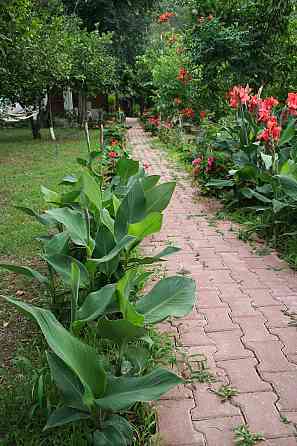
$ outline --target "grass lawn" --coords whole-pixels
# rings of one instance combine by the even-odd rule
[[[9,256],[26,257],[36,253],[38,243],[32,240],[43,231],[42,226],[13,206],[25,206],[40,210],[44,204],[40,186],[43,185],[48,188],[55,190],[59,181],[67,174],[77,172],[80,168],[76,161],[77,156],[84,157],[87,152],[87,148],[83,132],[79,129],[57,129],[57,143],[51,142],[47,130],[43,130],[42,140],[33,141],[30,129],[0,129],[0,216],[0,256]],[[95,148],[98,131],[93,130],[91,134],[92,140],[92,147]]]

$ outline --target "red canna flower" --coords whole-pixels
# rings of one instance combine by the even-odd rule
[[[177,81],[178,80],[185,84],[192,79],[192,78],[189,72],[183,67],[179,69],[179,73],[177,77]]]
[[[297,93],[291,93],[293,92],[289,93],[288,92],[287,104],[289,109],[289,113],[292,115],[296,116],[297,114]]]
[[[271,131],[271,135],[274,140],[279,140],[280,138],[282,128],[279,126],[275,126],[277,127],[273,127]]]
[[[114,151],[110,151],[108,154],[108,155],[110,159],[114,159],[118,157],[118,153]]]
[[[208,171],[212,169],[213,165],[214,165],[215,159],[214,157],[209,157],[207,162],[208,166]]]
[[[194,119],[195,115],[195,113],[193,109],[191,108],[186,108],[182,110],[181,111],[181,112],[184,117]]]
[[[177,14],[170,12],[166,12],[162,14],[161,14],[158,19],[159,23],[164,23],[169,21],[170,19],[171,18],[175,16]]]
[[[195,168],[195,166],[199,166],[201,164],[202,160],[202,158],[198,157],[200,158],[197,158],[192,161],[192,164]]]
[[[230,101],[229,103],[232,108],[238,108],[239,104],[244,104],[246,105],[250,100],[250,94],[251,90],[248,85],[246,87],[240,86],[235,86],[231,89],[229,93]]]
[[[205,111],[201,111],[199,114],[200,115],[200,119],[203,120],[206,118],[207,114]]]
[[[260,141],[268,142],[270,139],[270,133],[269,129],[265,128],[267,129],[265,129],[258,135],[257,139],[262,140]]]
[[[258,98],[255,94],[254,96],[251,96],[248,104],[248,108],[250,112],[252,112],[256,110],[258,106]]]

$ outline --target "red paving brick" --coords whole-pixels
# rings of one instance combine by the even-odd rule
[[[257,256],[251,247],[236,238],[237,224],[219,220],[215,226],[209,226],[209,217],[221,207],[215,200],[199,197],[197,190],[192,189],[190,179],[160,152],[150,148],[150,139],[134,120],[130,120],[129,140],[133,147],[134,154],[141,161],[149,161],[151,166],[149,173],[161,175],[163,182],[177,177],[177,188],[166,214],[162,232],[151,237],[151,242],[145,241],[145,249],[154,252],[161,249],[168,240],[181,247],[182,251],[175,256],[170,257],[166,266],[167,274],[191,274],[197,285],[197,301],[192,313],[183,319],[173,320],[171,324],[160,324],[162,331],[170,331],[175,338],[179,359],[181,351],[187,353],[189,362],[202,361],[218,382],[210,384],[195,383],[177,388],[168,393],[157,405],[160,432],[165,446],[233,446],[235,439],[233,429],[241,424],[248,423],[251,431],[265,433],[265,441],[258,443],[264,446],[296,446],[294,424],[297,424],[297,328],[288,326],[289,319],[284,311],[297,311],[297,275],[274,253],[261,257]],[[222,403],[220,398],[213,391],[223,384],[238,388],[239,394],[226,403]],[[281,415],[287,418],[292,424],[282,422]]]

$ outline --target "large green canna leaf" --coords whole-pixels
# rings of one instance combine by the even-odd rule
[[[127,320],[134,325],[140,327],[144,326],[144,316],[136,311],[135,307],[129,301],[130,294],[133,289],[135,284],[136,274],[136,270],[129,270],[118,282],[116,287],[118,299],[120,310],[123,316],[123,318]]]
[[[297,181],[291,176],[281,175],[277,175],[278,178],[283,192],[288,196],[295,201],[297,200]]]
[[[113,341],[114,343],[121,344],[127,340],[130,340],[134,338],[140,338],[146,335],[146,329],[142,327],[136,326],[127,320],[122,319],[120,320],[100,320],[97,325],[96,330],[97,333],[100,337],[109,339]]]
[[[115,285],[107,285],[99,290],[91,293],[87,296],[82,306],[78,309],[77,314],[77,319],[81,321],[91,321],[96,319],[103,314],[112,301],[114,297],[115,291]]]
[[[174,182],[167,182],[153,188],[145,193],[146,202],[146,213],[148,214],[152,212],[160,212],[164,210],[168,205],[175,189],[176,183]]]
[[[94,258],[103,258],[109,254],[115,248],[116,244],[113,234],[108,227],[102,224],[99,228],[96,235],[95,242],[95,248],[93,254]],[[114,258],[109,261],[99,265],[97,265],[100,272],[102,272],[109,276],[116,271],[120,260],[120,253],[117,253]]]
[[[139,180],[137,180],[130,189],[128,193],[122,201],[117,211],[115,221],[115,235],[117,240],[121,240],[128,232],[128,225],[131,224],[136,223],[144,219],[146,214],[146,202],[144,192]]]
[[[43,257],[61,277],[63,281],[66,285],[71,286],[72,282],[71,277],[71,266],[74,262],[78,267],[80,271],[80,287],[89,287],[90,283],[90,280],[88,272],[84,265],[73,257],[61,254],[55,254],[57,255],[45,256]]]
[[[136,175],[139,169],[139,162],[131,159],[120,159],[117,163],[117,165],[116,174],[121,177],[125,184],[128,181],[129,177]]]
[[[166,278],[158,282],[149,293],[141,298],[136,304],[136,310],[144,316],[146,324],[153,324],[161,321],[169,317],[182,317],[191,312],[196,298],[195,293],[196,289],[195,282],[190,278],[179,276],[172,277]]]
[[[179,247],[172,246],[168,246],[159,253],[151,257],[130,258],[129,260],[129,264],[132,264],[137,265],[135,264],[147,265],[162,261],[165,261],[164,257],[166,257],[180,251]]]
[[[61,392],[63,396],[64,402],[68,405],[74,408],[87,410],[83,406],[83,400],[84,390],[83,386],[81,382],[75,373],[54,353],[49,351],[47,354],[47,358],[51,373],[53,379],[58,388]]]
[[[37,212],[30,208],[22,206],[15,206],[15,208],[20,210],[26,214],[30,216],[35,218],[37,221],[43,225],[48,225],[46,226],[54,225],[56,224],[56,220],[50,217],[46,214],[38,214]]]
[[[87,247],[89,240],[88,228],[84,214],[80,211],[67,208],[58,208],[54,209],[47,210],[47,214],[58,222],[64,225],[68,232],[72,240],[76,245],[81,246]]]
[[[139,377],[118,377],[109,376],[104,397],[96,400],[96,405],[104,410],[116,411],[125,409],[137,402],[149,402],[160,398],[164,394],[177,385],[183,383],[182,379],[170,371],[162,368],[158,368],[146,375]]]
[[[58,193],[54,191],[52,191],[43,186],[41,186],[41,190],[44,196],[45,201],[49,203],[58,204],[60,205],[61,203],[61,194]]]
[[[37,271],[32,269],[28,267],[19,266],[11,264],[1,263],[0,264],[0,268],[11,271],[18,274],[21,274],[30,279],[35,279],[39,281],[40,283],[47,284],[49,283],[48,278]]]
[[[99,213],[101,208],[102,208],[102,199],[100,187],[96,181],[89,173],[85,171],[82,175],[81,178],[82,187],[82,191],[87,198],[89,202],[91,205],[91,209],[95,210],[98,214]]]
[[[47,421],[47,423],[44,429],[45,430],[52,428],[58,427],[63,425],[90,418],[91,414],[88,412],[83,412],[71,407],[64,406],[59,408],[52,412]]]
[[[68,332],[60,323],[50,311],[37,307],[28,304],[11,298],[6,298],[6,300],[14,305],[21,311],[34,318],[38,324],[50,348],[77,376],[84,387],[84,403],[88,405],[92,403],[93,397],[100,397],[104,394],[106,386],[106,374],[101,364],[96,351],[91,347],[85,344]]]
[[[70,238],[70,237],[67,231],[63,231],[63,232],[53,235],[50,239],[47,240],[43,239],[43,245],[46,255],[63,254],[67,254]]]
[[[132,444],[134,431],[133,427],[130,425],[126,419],[118,415],[113,415],[101,424],[101,431],[95,431],[92,437],[93,445],[96,446],[129,446]]]
[[[104,208],[100,210],[100,217],[101,223],[107,227],[113,235],[114,233],[114,221],[109,212],[107,209]]]
[[[106,255],[98,259],[92,259],[88,260],[89,265],[90,264],[103,264],[111,261],[112,260],[121,253],[122,250],[135,240],[135,237],[127,235],[117,243],[113,249]]]
[[[158,182],[159,182],[160,178],[161,177],[157,175],[154,175],[150,176],[145,176],[142,180],[142,185],[145,192],[149,191],[150,190],[154,187],[155,187]]]
[[[128,230],[128,234],[133,236],[141,240],[147,236],[155,233],[160,231],[162,226],[163,217],[161,213],[155,212],[154,212],[147,215],[144,220],[140,221],[139,223],[131,224],[129,225]]]

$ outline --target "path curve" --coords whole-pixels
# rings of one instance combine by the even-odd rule
[[[296,328],[288,325],[290,319],[284,312],[297,312],[297,275],[274,254],[260,257],[253,253],[249,245],[237,239],[236,233],[232,231],[232,223],[224,221],[211,226],[209,208],[206,202],[197,200],[189,178],[182,172],[159,151],[150,148],[150,137],[146,135],[135,119],[130,118],[127,123],[132,126],[127,134],[135,157],[150,164],[149,174],[161,174],[163,180],[177,179],[176,191],[166,214],[162,232],[151,238],[149,246],[155,251],[169,240],[182,248],[181,252],[169,258],[165,268],[168,274],[190,274],[196,282],[198,291],[197,303],[192,314],[182,320],[174,320],[171,325],[162,323],[161,329],[168,330],[174,335],[177,348],[181,347],[191,354],[205,355],[209,369],[218,379],[213,385],[197,383],[191,386],[182,386],[165,396],[158,406],[160,431],[166,446],[231,446],[235,445],[233,429],[244,423],[249,424],[251,432],[261,432],[266,440],[258,444],[265,446],[297,446],[294,424],[297,420],[297,337]],[[240,393],[224,404],[213,391],[224,384],[237,388]]]

